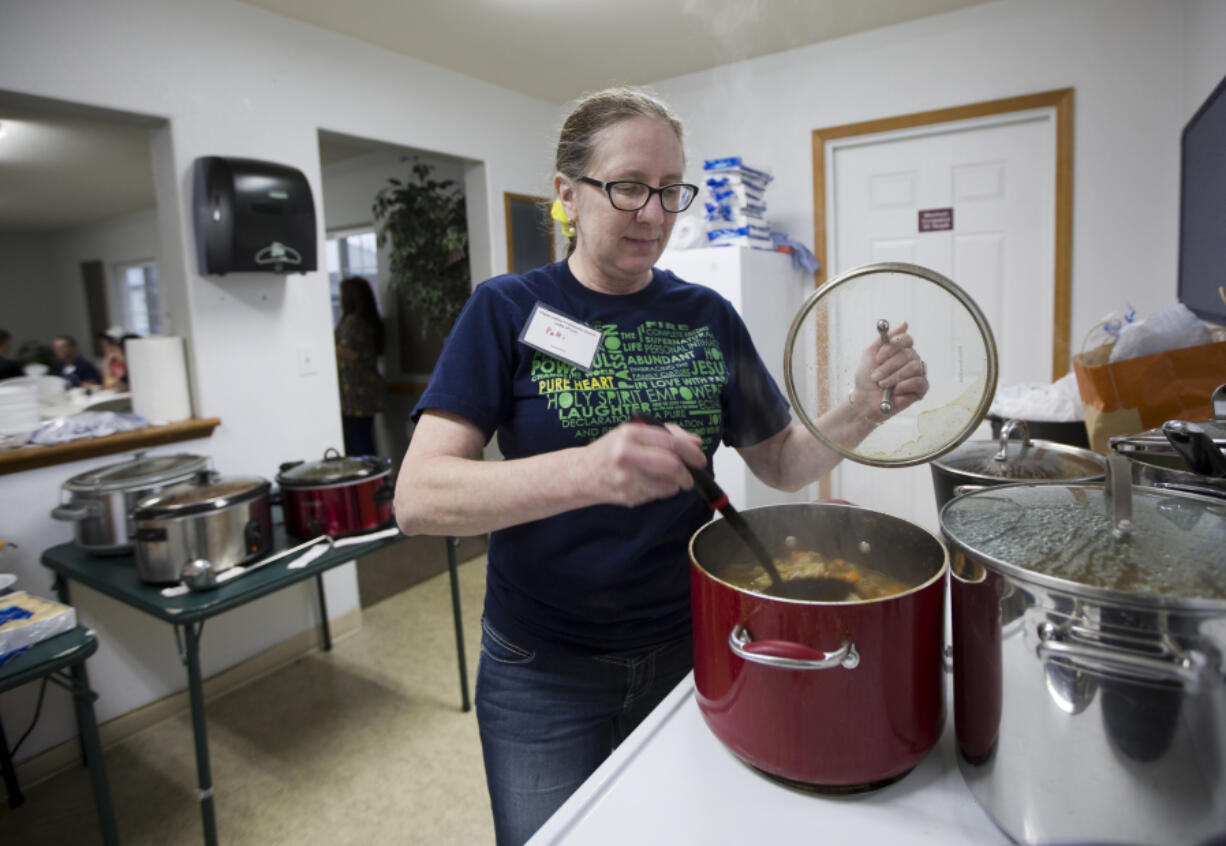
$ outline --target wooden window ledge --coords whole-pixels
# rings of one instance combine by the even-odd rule
[[[215,418],[196,418],[99,437],[80,439],[55,445],[33,445],[0,451],[0,474],[14,473],[32,469],[68,463],[90,458],[121,453],[148,447],[209,437],[221,421]]]

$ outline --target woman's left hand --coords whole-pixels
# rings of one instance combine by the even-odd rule
[[[925,364],[914,348],[914,339],[907,333],[908,323],[904,322],[889,331],[889,344],[877,338],[862,354],[849,400],[870,422],[879,423],[923,398],[929,390]],[[879,409],[887,388],[893,388],[891,399],[892,409],[887,415]]]

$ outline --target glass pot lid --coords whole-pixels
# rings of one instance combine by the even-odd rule
[[[210,473],[197,481],[175,485],[138,502],[132,514],[134,520],[141,520],[183,516],[221,510],[235,504],[252,500],[269,493],[271,485],[266,479],[254,476],[220,476]]]
[[[109,491],[149,488],[186,478],[205,469],[208,461],[207,457],[191,454],[179,454],[152,456],[137,453],[132,459],[109,465],[74,476],[65,483],[65,489],[79,493],[97,493]]]
[[[1012,420],[1005,425],[998,440],[973,440],[962,443],[933,462],[934,466],[987,481],[1006,479],[1019,481],[1064,480],[1076,480],[1087,481],[1102,478],[1106,471],[1106,460],[1092,451],[1046,441],[1031,441],[1026,421]],[[1010,440],[1012,433],[1021,433],[1021,440]]]
[[[791,323],[785,347],[784,367],[788,395],[800,420],[818,439],[845,457],[871,466],[898,467],[920,464],[942,454],[968,438],[986,414],[995,391],[998,373],[997,351],[991,328],[975,301],[952,281],[931,269],[912,264],[888,262],[865,265],[846,272],[826,282],[809,296]],[[923,398],[901,411],[880,406],[887,416],[868,436],[858,441],[837,432],[837,414],[828,414],[847,402],[862,360],[874,341],[904,323],[925,366],[929,390]],[[889,401],[888,395],[872,396],[871,402]]]
[[[1108,484],[1017,483],[986,488],[950,500],[939,515],[943,532],[953,544],[1003,569],[1083,593],[1226,602],[1226,567],[1222,567],[1222,550],[1226,548],[1226,500],[1146,486],[1132,486],[1126,465]],[[1128,516],[1119,514],[1122,504]]]
[[[343,456],[334,448],[329,448],[321,461],[289,463],[283,464],[277,478],[280,485],[288,487],[314,487],[359,481],[372,478],[390,472],[390,459],[374,456]]]

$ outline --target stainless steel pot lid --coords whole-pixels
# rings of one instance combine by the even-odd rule
[[[1223,565],[1223,551],[1226,547],[1226,500],[1146,487],[1124,485],[1131,504],[1130,524],[1121,532],[1113,510],[1116,502],[1107,485],[1050,483],[1035,484],[1017,483],[986,488],[952,499],[942,510],[939,521],[947,538],[956,546],[1013,575],[1077,593],[1112,599],[1127,595],[1135,598],[1226,601],[1226,569]]]
[[[1106,471],[1106,460],[1092,451],[1041,440],[1031,441],[1025,421],[1016,420],[1008,422],[1002,430],[1000,439],[996,441],[966,441],[933,462],[935,466],[964,475],[987,481],[1006,479],[1021,481],[1033,480],[1089,481],[1103,477]],[[1012,440],[1009,435],[1021,432],[1022,440]]]
[[[944,275],[914,264],[878,263],[855,268],[828,281],[810,295],[793,320],[786,342],[784,363],[787,392],[799,419],[818,439],[842,455],[863,464],[890,467],[917,465],[947,452],[969,436],[986,414],[995,393],[998,372],[996,344],[986,318],[970,296]],[[930,389],[924,398],[904,410],[890,414],[868,437],[857,443],[842,440],[822,424],[824,415],[846,402],[862,355],[879,336],[879,321],[893,328],[905,322],[925,365]]]
[[[267,480],[253,476],[219,476],[213,475],[201,480],[174,485],[138,502],[132,513],[133,521],[179,517],[221,510],[230,506],[256,499],[269,493],[271,486]]]
[[[148,456],[138,453],[134,458],[76,475],[63,484],[65,489],[75,493],[99,493],[118,490],[135,490],[154,487],[187,478],[206,468],[208,457],[190,454],[180,454]]]
[[[284,464],[276,479],[284,487],[319,487],[374,478],[390,472],[390,459],[374,456],[343,456],[333,448],[328,448],[322,461]]]

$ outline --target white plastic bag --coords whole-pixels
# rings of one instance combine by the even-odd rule
[[[1200,319],[1183,304],[1179,303],[1144,319],[1123,325],[1109,357],[1109,363],[1182,348],[1210,343],[1212,338],[1209,330]]]

